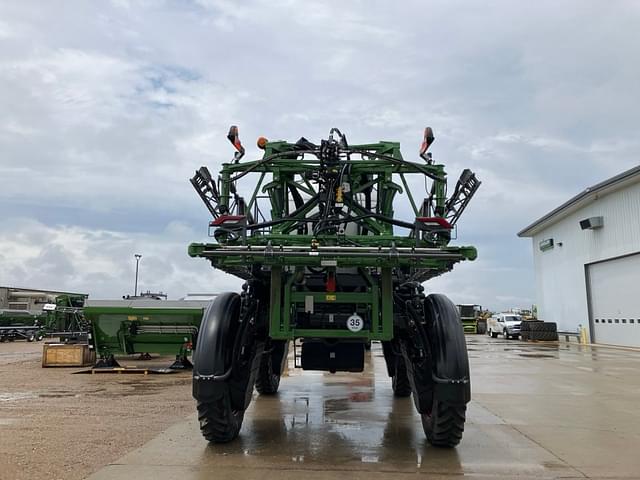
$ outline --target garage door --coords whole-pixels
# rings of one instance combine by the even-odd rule
[[[597,343],[632,346],[640,346],[640,254],[634,255],[589,265],[587,269],[591,309],[591,317],[590,321],[593,341]]]

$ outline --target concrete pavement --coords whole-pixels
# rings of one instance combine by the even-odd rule
[[[374,344],[363,374],[330,374],[293,370],[281,383],[279,395],[272,397],[255,397],[245,416],[240,438],[228,445],[209,445],[200,435],[195,415],[169,428],[153,440],[89,477],[94,480],[139,479],[260,479],[267,478],[311,480],[329,478],[367,479],[428,477],[449,479],[458,477],[481,478],[640,478],[640,408],[640,353],[572,344],[535,344],[476,336],[467,336],[472,372],[473,401],[469,404],[464,437],[458,448],[450,450],[431,447],[425,440],[420,421],[410,398],[394,399],[379,345]]]

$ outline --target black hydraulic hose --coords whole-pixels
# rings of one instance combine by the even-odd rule
[[[234,182],[256,169],[258,167],[273,160],[278,159],[285,157],[294,155],[295,156],[308,153],[310,154],[319,155],[319,149],[315,150],[295,150],[273,154],[258,161],[253,165],[246,170],[242,172],[237,174],[233,177],[229,179],[229,182]]]
[[[416,226],[414,224],[406,222],[389,217],[376,213],[371,212],[355,218],[365,218],[369,217],[381,220],[386,223],[389,223],[400,227],[407,228],[413,230]],[[345,196],[345,203],[350,207],[355,207],[354,210],[365,210],[362,206],[355,204],[351,196]]]
[[[444,178],[437,176],[425,169],[421,166],[411,162],[404,160],[398,159],[394,157],[387,155],[371,152],[355,149],[357,150],[352,150],[352,153],[358,153],[365,156],[373,157],[390,161],[390,162],[402,165],[407,165],[415,168],[425,175],[434,180],[444,181]]]

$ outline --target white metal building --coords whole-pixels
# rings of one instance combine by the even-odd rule
[[[532,238],[538,312],[539,319],[557,322],[559,330],[576,331],[580,326],[587,327],[592,342],[597,343],[633,346],[640,346],[640,165],[621,174],[588,188],[519,232],[518,236]]]
[[[33,289],[28,289],[16,287],[0,286],[0,309],[21,310],[27,310],[36,313],[42,311],[44,305],[50,303],[54,303],[57,296],[62,294],[73,295],[82,295],[88,298],[87,294],[60,291]]]

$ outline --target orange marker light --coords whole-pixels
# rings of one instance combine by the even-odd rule
[[[262,136],[257,139],[257,147],[264,150],[268,141],[265,137]]]

